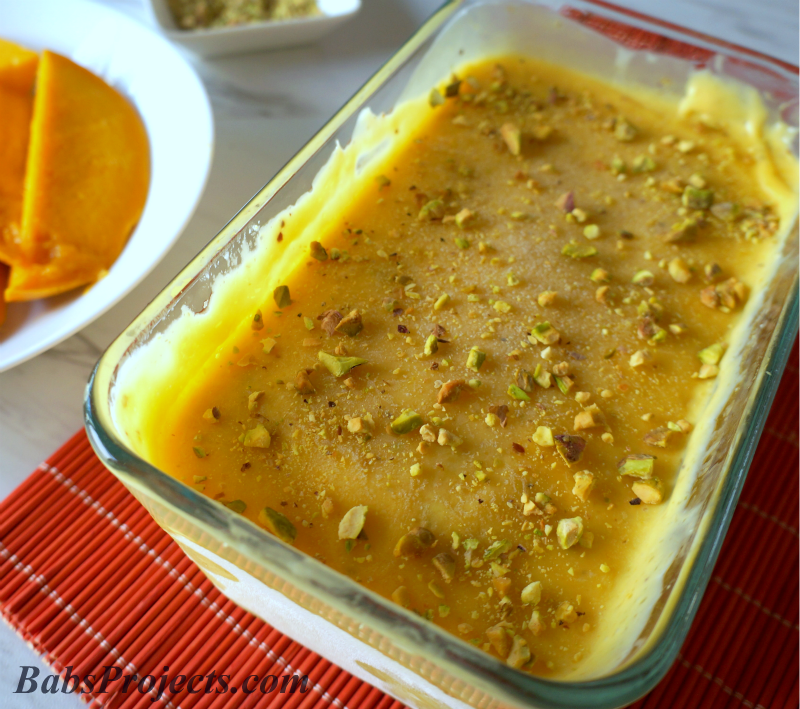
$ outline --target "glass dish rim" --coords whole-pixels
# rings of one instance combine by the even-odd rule
[[[120,362],[161,313],[173,303],[214,258],[353,114],[460,8],[480,4],[481,0],[448,0],[387,61],[170,282],[107,349],[94,368],[87,386],[84,409],[88,438],[101,461],[126,483],[143,489],[222,541],[264,564],[280,568],[289,582],[306,591],[309,583],[280,561],[299,560],[317,565],[316,573],[351,588],[348,597],[328,593],[316,584],[310,592],[329,605],[359,619],[367,610],[368,624],[393,641],[415,639],[419,647],[434,651],[431,658],[457,677],[469,670],[471,683],[494,696],[522,705],[533,695],[544,706],[560,707],[567,698],[573,707],[615,707],[638,699],[662,678],[676,658],[694,618],[729,525],[780,377],[763,375],[766,370],[782,372],[795,340],[798,327],[799,302],[797,273],[758,371],[759,375],[744,407],[741,427],[725,479],[717,489],[718,495],[693,558],[684,584],[663,629],[648,650],[613,673],[589,680],[561,681],[532,676],[512,668],[445,631],[417,617],[292,547],[162,472],[136,455],[118,437],[105,410],[109,389]],[[779,59],[600,0],[545,1],[536,3],[594,12],[601,17],[715,52],[721,52],[760,65],[797,84],[798,68]],[[393,623],[398,616],[409,626],[401,637]]]

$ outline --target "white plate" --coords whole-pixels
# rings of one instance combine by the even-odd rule
[[[169,0],[145,0],[145,5],[151,20],[169,39],[204,57],[220,56],[309,43],[329,33],[342,22],[356,14],[361,6],[361,0],[317,0],[320,15],[282,21],[257,22],[228,27],[188,30],[179,29],[169,7]]]
[[[116,11],[82,0],[0,0],[0,35],[37,51],[48,49],[63,54],[102,77],[135,104],[146,126],[151,149],[151,181],[143,216],[108,275],[89,289],[29,303],[9,303],[6,323],[0,327],[0,373],[48,349],[92,322],[130,292],[161,260],[179,236],[194,211],[210,170],[213,147],[213,122],[211,108],[202,83],[181,54],[162,37]]]

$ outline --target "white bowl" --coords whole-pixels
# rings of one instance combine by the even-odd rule
[[[37,51],[49,49],[64,55],[102,77],[135,105],[146,127],[150,145],[151,179],[146,204],[141,218],[124,249],[105,277],[90,288],[43,300],[9,304],[7,322],[0,327],[0,372],[43,352],[92,322],[130,292],[161,260],[179,236],[194,211],[206,182],[213,152],[213,122],[210,104],[202,83],[181,53],[162,37],[115,10],[84,0],[0,0],[0,25],[3,37]]]
[[[203,57],[227,55],[310,43],[329,33],[337,26],[357,13],[361,6],[361,0],[317,0],[321,15],[289,20],[257,22],[228,27],[185,30],[179,28],[169,7],[168,0],[145,0],[145,6],[151,21],[171,40]]]

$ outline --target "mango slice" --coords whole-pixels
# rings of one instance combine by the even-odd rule
[[[0,40],[0,261],[10,264],[19,259],[18,243],[22,208],[23,187],[33,101],[32,89],[39,57],[35,53],[5,40]]]
[[[22,261],[14,264],[5,296],[9,302],[52,296],[95,281],[105,275],[122,250],[143,211],[148,191],[150,170],[149,145],[144,125],[134,107],[121,95],[97,76],[66,58],[50,51],[44,51],[39,62],[24,188],[20,242]]]

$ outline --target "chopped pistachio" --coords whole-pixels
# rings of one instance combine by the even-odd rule
[[[588,500],[590,493],[594,486],[595,480],[594,475],[588,471],[584,471],[573,474],[574,484],[572,491],[573,494],[584,502]]]
[[[593,282],[597,284],[602,283],[606,283],[610,281],[610,275],[605,269],[597,268],[592,271],[590,278]]]
[[[665,243],[681,243],[693,240],[699,230],[700,224],[697,219],[690,218],[673,226],[670,232],[664,237]]]
[[[464,387],[464,380],[450,380],[442,385],[437,396],[437,403],[451,403],[457,401]]]
[[[554,436],[555,443],[557,450],[565,462],[569,465],[578,462],[582,458],[586,443],[585,439],[579,436],[566,434]]]
[[[294,387],[299,394],[309,394],[314,393],[315,390],[309,376],[314,370],[303,368],[297,372],[295,379]]]
[[[578,543],[584,531],[583,519],[579,516],[578,517],[561,519],[558,523],[556,533],[559,543],[562,549],[567,549]]]
[[[578,616],[573,604],[567,601],[563,601],[556,609],[555,616],[556,621],[560,623],[569,623],[577,621]]]
[[[521,668],[531,660],[531,652],[525,639],[520,635],[515,635],[512,641],[512,647],[506,660],[506,664],[513,668],[517,669]]]
[[[206,454],[205,450],[201,447],[193,447],[193,451],[196,457],[201,459],[206,457],[207,454]]]
[[[501,126],[500,133],[511,154],[515,156],[520,155],[521,151],[521,131],[519,127],[510,123],[506,123]]]
[[[647,270],[638,270],[632,279],[632,283],[638,285],[645,286],[645,287],[653,285],[655,278],[653,273]]]
[[[373,424],[369,417],[353,417],[348,420],[347,425],[348,431],[356,435],[364,437],[369,436],[373,426]]]
[[[560,339],[560,334],[547,320],[533,327],[529,339],[532,342],[538,342],[545,345],[552,345],[558,343]]]
[[[669,439],[673,432],[670,427],[659,427],[650,431],[644,435],[643,440],[646,444],[657,447],[665,448]]]
[[[622,475],[626,475],[645,479],[653,476],[655,457],[647,454],[631,454],[620,460],[617,464],[618,471]]]
[[[509,287],[513,287],[519,285],[521,281],[518,279],[514,273],[510,272],[507,276],[506,282]]]
[[[386,313],[392,313],[396,309],[401,308],[400,303],[398,300],[391,298],[385,298],[382,303],[382,308]]]
[[[523,604],[536,606],[541,601],[542,589],[542,585],[540,581],[535,581],[525,586],[521,593],[521,599]]]
[[[515,374],[516,385],[524,392],[530,392],[533,390],[535,382],[534,376],[526,370],[522,369],[518,369]]]
[[[281,309],[288,307],[292,303],[288,286],[282,285],[274,289],[273,294],[274,301],[277,307]]]
[[[570,190],[569,192],[562,194],[555,203],[555,206],[560,210],[566,213],[571,213],[575,208],[574,193]]]
[[[421,416],[412,410],[404,410],[400,415],[391,422],[390,427],[393,432],[400,435],[406,434],[419,428],[423,425],[423,420]]]
[[[204,419],[214,422],[218,421],[221,417],[220,409],[216,406],[206,410],[203,415]]]
[[[579,543],[582,547],[590,549],[592,548],[594,540],[594,534],[590,532],[585,532],[580,536]]]
[[[590,240],[598,239],[601,235],[601,231],[599,226],[595,224],[589,224],[584,227],[583,232],[584,237]]]
[[[465,238],[461,237],[455,237],[454,240],[455,243],[458,248],[464,250],[469,248],[470,244],[469,240]]]
[[[629,361],[630,367],[636,368],[647,365],[652,364],[654,359],[652,354],[648,351],[644,350],[638,350],[632,354]]]
[[[551,447],[555,445],[555,441],[551,429],[545,426],[539,426],[532,437],[533,442],[542,447]]]
[[[713,205],[714,195],[713,190],[704,189],[700,189],[689,184],[685,189],[682,196],[682,205],[690,209],[703,210],[709,209]]]
[[[525,401],[530,401],[529,395],[521,388],[514,384],[510,384],[508,388],[507,392],[513,399]]]
[[[510,312],[511,308],[511,305],[504,301],[498,300],[493,303],[494,309],[504,314]]]
[[[557,298],[557,292],[548,290],[542,292],[537,296],[537,300],[538,304],[542,307],[546,307],[550,306],[554,304]]]
[[[456,560],[453,555],[448,552],[442,552],[434,557],[432,561],[433,566],[440,572],[444,580],[449,582],[451,580],[455,577],[456,565]]]
[[[254,428],[246,431],[242,441],[243,445],[247,447],[268,448],[271,442],[271,436],[263,424],[259,423]]]
[[[600,426],[606,426],[605,416],[596,404],[592,404],[574,417],[574,431],[584,430]]]
[[[263,329],[264,324],[263,321],[263,317],[261,311],[257,310],[252,319],[251,324],[251,330],[257,331]]]
[[[610,164],[610,169],[613,175],[619,175],[627,172],[627,168],[625,163],[623,159],[616,155],[612,160]]]
[[[720,266],[716,263],[709,263],[704,265],[703,271],[705,280],[709,282],[713,282],[719,278],[722,274],[722,270]]]
[[[567,376],[554,376],[554,379],[558,388],[563,394],[567,394],[574,384],[574,382],[571,377]]]
[[[366,515],[368,511],[368,506],[364,505],[359,505],[352,508],[344,515],[340,522],[338,529],[338,536],[339,540],[356,539],[361,534],[366,520]]]
[[[511,649],[511,636],[506,627],[511,625],[505,621],[501,622],[485,630],[487,638],[495,652],[504,660],[508,657]]]
[[[426,203],[420,210],[418,216],[418,220],[422,221],[427,220],[433,221],[436,220],[441,220],[444,216],[445,209],[443,200],[435,199]]]
[[[276,339],[270,338],[266,338],[261,340],[262,345],[264,353],[269,354],[274,348],[277,343]]]
[[[328,258],[328,254],[324,247],[317,241],[312,241],[310,244],[310,256],[319,261],[326,261]]]
[[[440,446],[449,446],[455,448],[462,444],[463,440],[459,437],[443,428],[439,428],[437,441]]]
[[[469,352],[466,364],[467,368],[478,373],[486,358],[486,354],[476,347],[472,347]]]
[[[433,88],[430,93],[428,99],[429,105],[433,108],[437,107],[445,103],[445,100],[441,93],[437,88]]]
[[[631,487],[634,494],[645,504],[654,505],[660,504],[664,498],[664,492],[662,482],[656,477],[646,479],[638,480],[633,483]]]
[[[353,309],[348,315],[341,319],[335,329],[336,332],[342,333],[350,337],[354,337],[360,333],[363,328],[362,318],[359,310]]]
[[[582,259],[595,256],[598,252],[595,247],[587,244],[581,244],[573,242],[570,242],[563,247],[561,253],[566,256],[577,259]]]
[[[273,534],[281,539],[285,542],[290,544],[295,541],[297,534],[297,530],[290,520],[282,514],[268,507],[264,507],[259,513],[258,522]]]
[[[650,172],[655,170],[657,166],[656,163],[652,157],[648,155],[640,155],[633,159],[633,172],[636,173]]]
[[[702,364],[697,376],[702,380],[714,378],[719,374],[719,367],[716,365]]]
[[[243,514],[245,511],[247,506],[245,502],[238,499],[222,503],[226,506],[226,507],[239,514]]]
[[[434,304],[434,310],[440,310],[446,306],[450,301],[451,299],[448,293],[444,293],[438,297]]]
[[[537,609],[532,612],[531,618],[527,625],[528,628],[534,636],[538,636],[545,628],[545,625],[541,618],[541,614]]]
[[[255,411],[258,407],[258,403],[259,399],[264,395],[264,391],[253,391],[248,397],[248,411]]]
[[[552,384],[552,374],[544,369],[541,364],[537,364],[534,371],[533,378],[536,383],[543,388],[548,389]]]
[[[421,527],[415,527],[399,539],[394,548],[393,555],[396,557],[413,555],[418,556],[426,549],[432,546],[435,541],[435,537],[431,531]]]
[[[618,116],[614,122],[614,137],[621,142],[629,142],[635,139],[638,134],[639,130],[623,116]]]
[[[456,224],[459,228],[465,228],[467,224],[475,218],[475,214],[471,210],[464,208],[458,212],[455,216],[454,220]]]
[[[438,612],[440,617],[443,618],[448,616],[451,610],[450,607],[444,604],[440,604],[438,607]]]
[[[380,174],[375,177],[375,181],[377,184],[379,189],[389,186],[391,184],[391,180],[384,175]]]
[[[513,546],[509,540],[499,540],[492,543],[485,551],[483,555],[484,561],[489,561],[495,559],[504,553],[508,552]]]
[[[428,336],[424,345],[424,355],[430,356],[437,352],[439,348],[438,343],[438,338],[432,334]]]
[[[718,365],[725,351],[724,345],[720,343],[715,343],[698,352],[698,357],[703,364],[710,365]]]

